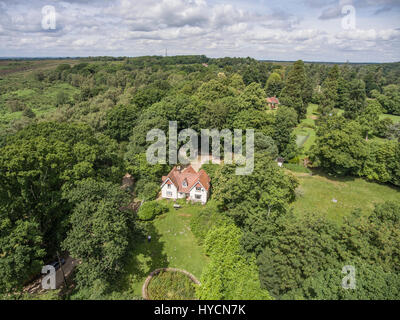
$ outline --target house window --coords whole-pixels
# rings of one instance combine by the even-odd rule
[[[168,197],[172,197],[172,192],[170,191],[168,191],[167,194]]]
[[[185,179],[182,184],[183,187],[187,187],[187,182]]]
[[[201,200],[201,197],[203,196],[199,195],[195,195],[195,199],[197,200]]]
[[[169,183],[167,186],[168,189],[171,189],[171,185]]]
[[[200,187],[196,187],[196,191],[202,191],[202,188]]]

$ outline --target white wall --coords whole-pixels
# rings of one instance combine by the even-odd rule
[[[201,201],[204,205],[207,201],[207,192],[204,187],[203,189],[202,187],[202,191],[197,191],[195,186],[190,192],[190,199],[194,201],[200,202]],[[201,199],[196,199],[195,195],[201,195]]]
[[[163,198],[172,199],[177,199],[178,195],[177,194],[177,188],[172,184],[169,185],[171,186],[168,190],[168,184],[165,184],[162,188],[162,196]],[[167,192],[172,192],[172,195],[170,196],[167,195]]]

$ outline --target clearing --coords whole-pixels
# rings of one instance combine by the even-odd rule
[[[151,243],[145,239],[140,243],[136,244],[136,247],[132,255],[132,259],[127,267],[128,271],[128,279],[125,279],[128,288],[124,288],[135,296],[140,297],[143,283],[150,272],[158,268],[169,267],[181,269],[185,270],[193,274],[196,278],[200,279],[203,268],[207,263],[208,258],[204,255],[202,247],[198,245],[195,237],[190,229],[190,224],[191,216],[197,214],[203,207],[199,204],[181,204],[182,208],[177,210],[173,208],[173,202],[162,201],[167,204],[169,211],[162,215],[157,217],[152,221],[147,223],[148,234],[151,235]]]
[[[301,214],[308,211],[325,213],[328,217],[340,223],[342,218],[351,213],[354,209],[359,208],[368,213],[372,211],[375,203],[380,203],[391,200],[400,200],[400,189],[393,186],[369,182],[361,178],[343,177],[341,178],[333,177],[320,173],[312,175],[292,172],[296,175],[300,182],[298,190],[299,195],[297,199],[292,205],[296,214]],[[337,203],[333,202],[333,198],[337,200]]]

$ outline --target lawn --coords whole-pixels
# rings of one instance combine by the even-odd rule
[[[380,117],[380,119],[384,119],[387,118],[391,119],[394,123],[400,123],[400,116],[393,115],[389,114],[382,114]]]
[[[306,119],[303,119],[298,126],[294,131],[297,137],[296,142],[298,147],[303,147],[303,153],[301,157],[304,158],[311,147],[314,143],[316,138],[315,128],[314,130],[315,120],[318,116],[317,110],[319,105],[314,104],[310,104],[307,109],[307,115]]]
[[[330,218],[336,221],[340,222],[344,216],[349,215],[355,208],[360,208],[368,212],[372,211],[375,203],[381,203],[388,200],[400,200],[400,189],[391,186],[369,182],[363,179],[347,177],[343,178],[335,178],[322,174],[315,174],[312,176],[306,174],[294,173],[299,178],[300,184],[298,191],[299,195],[297,199],[292,205],[296,214],[301,214],[307,211],[316,211],[325,213]],[[333,203],[333,199],[337,199],[337,203]]]
[[[151,236],[151,243],[144,239],[141,243],[137,244],[128,267],[128,279],[124,280],[127,287],[123,289],[129,291],[133,296],[140,297],[143,283],[150,272],[158,268],[165,267],[172,267],[186,270],[191,273],[199,279],[201,275],[203,268],[207,262],[207,258],[203,253],[202,247],[198,245],[195,237],[190,229],[190,222],[191,216],[198,213],[203,206],[197,205],[184,204],[181,209],[176,210],[172,207],[172,203],[168,203],[169,211],[158,217],[152,222],[148,223],[147,228],[148,232]]]

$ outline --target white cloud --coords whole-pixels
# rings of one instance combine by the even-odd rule
[[[376,17],[368,22],[369,28],[351,31],[345,31],[330,25],[334,20],[328,19],[322,20],[317,18],[324,12],[326,17],[336,15],[338,0],[305,0],[304,9],[291,12],[282,8],[261,8],[250,2],[230,4],[213,3],[209,0],[136,0],[84,1],[72,0],[58,1],[55,5],[57,12],[57,29],[52,31],[41,30],[41,8],[50,1],[34,0],[30,2],[0,0],[0,27],[0,51],[2,55],[32,56],[36,54],[45,56],[54,55],[70,56],[79,55],[131,55],[162,54],[167,47],[170,54],[207,54],[211,56],[252,56],[265,59],[292,59],[337,60],[338,55],[344,62],[349,51],[368,50],[378,59],[385,57],[396,57],[400,61],[399,46],[399,31],[394,28],[381,27]],[[315,19],[304,22],[304,14],[311,14],[306,10],[316,10]],[[377,9],[390,4],[390,0],[380,0]],[[363,1],[364,6],[375,7],[368,1]],[[360,5],[361,0],[354,0],[354,5]],[[342,0],[339,4],[351,3],[348,0]],[[364,55],[360,54],[358,60],[362,60]],[[382,55],[384,49],[386,54]]]

